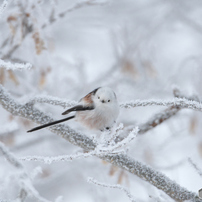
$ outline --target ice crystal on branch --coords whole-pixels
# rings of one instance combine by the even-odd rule
[[[0,59],[0,68],[5,68],[7,70],[30,70],[32,68],[32,64],[28,63],[23,63],[25,64],[21,63],[16,63],[6,62]]]

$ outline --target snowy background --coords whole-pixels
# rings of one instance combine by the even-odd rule
[[[77,101],[91,91],[100,86],[109,86],[115,91],[120,103],[138,100],[147,100],[156,99],[165,101],[174,99],[173,89],[177,88],[184,97],[188,98],[192,97],[196,102],[202,100],[202,66],[202,1],[194,0],[190,1],[186,0],[109,0],[69,1],[53,0],[49,1],[41,0],[0,0],[0,82],[15,100],[20,104],[24,104],[36,97],[40,96],[49,98],[56,97],[63,100]],[[46,163],[38,161],[25,161],[19,160],[32,180],[32,184],[40,196],[50,201],[97,202],[130,201],[126,194],[118,189],[111,189],[86,182],[89,176],[103,183],[110,184],[118,184],[127,188],[137,201],[174,201],[168,195],[146,181],[126,171],[96,157],[75,159],[71,161]],[[128,146],[127,154],[134,159],[162,173],[189,191],[197,193],[202,186],[202,179],[199,174],[202,169],[202,143],[201,110],[182,109],[174,115],[143,134],[139,134]],[[16,159],[27,156],[45,156],[49,157],[75,154],[84,151],[46,129],[33,133],[25,132],[36,125],[33,121],[13,115],[0,106],[0,140]],[[7,161],[0,150],[0,200],[37,201],[29,192],[26,197],[22,197],[23,193],[20,178],[19,169]],[[117,123],[123,123],[124,127],[133,128],[140,126],[153,118],[156,114],[164,112],[168,106],[154,106],[136,107],[128,109],[122,107]],[[60,115],[65,109],[60,106],[56,106],[45,103],[36,103],[34,106],[55,119],[64,118]],[[93,132],[85,129],[73,121],[69,121],[66,125],[91,137]]]

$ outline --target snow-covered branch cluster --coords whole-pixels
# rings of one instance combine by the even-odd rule
[[[84,152],[71,155],[65,155],[53,157],[37,156],[29,156],[21,157],[20,160],[28,161],[32,160],[33,161],[40,161],[45,163],[48,164],[61,161],[70,161],[81,158],[85,158],[95,156],[101,157],[105,155],[111,155],[116,154],[125,153],[124,147],[130,143],[135,138],[137,134],[139,129],[137,127],[131,131],[126,138],[125,138],[119,142],[116,143],[113,141],[108,142],[108,141],[103,144],[99,144],[99,141],[96,145],[95,149],[91,151],[83,153]],[[115,130],[114,132],[116,133],[120,127],[118,126]]]
[[[145,180],[153,185],[159,189],[163,190],[167,194],[172,198],[176,200],[193,200],[197,197],[195,194],[183,188],[167,177],[161,173],[156,171],[149,167],[133,159],[125,154],[108,154],[108,153],[97,157],[111,163],[116,166],[122,168],[135,175]],[[14,115],[26,118],[35,122],[42,124],[53,120],[51,117],[46,115],[40,111],[33,107],[29,107],[26,105],[21,105],[11,98],[4,88],[0,84],[0,103],[6,110]],[[75,131],[69,127],[63,124],[59,124],[48,129],[61,136],[71,143],[80,147],[88,151],[92,151],[97,147],[93,140],[82,134]]]
[[[49,201],[39,195],[38,191],[36,190],[32,184],[32,179],[31,179],[29,174],[26,172],[24,167],[22,163],[10,152],[9,151],[4,144],[0,142],[0,151],[9,163],[19,170],[19,173],[15,174],[18,175],[15,177],[19,178],[19,182],[20,192],[18,198],[20,201],[24,201],[27,196],[27,195],[32,196],[35,200],[43,202],[47,202]],[[36,176],[39,170],[40,169],[38,169],[34,171],[34,175],[32,175],[33,177]]]
[[[44,95],[46,96],[38,96],[33,98],[27,102],[27,104],[31,104],[32,105],[36,103],[45,103],[53,105],[60,106],[65,108],[75,106],[77,103],[78,105],[78,102],[70,100],[63,99],[51,96],[50,96]]]
[[[201,87],[202,83],[200,78],[202,61],[200,56],[201,37],[195,37],[202,34],[202,26],[197,21],[200,17],[202,6],[200,1],[188,2],[154,0],[148,1],[111,1],[107,0],[47,1],[22,0],[18,1],[2,0],[0,4],[0,22],[1,26],[0,47],[0,117],[1,124],[0,134],[0,160],[1,165],[0,180],[0,201],[47,201],[46,198],[52,201],[60,194],[64,196],[64,201],[73,201],[76,191],[81,190],[87,195],[86,201],[94,200],[91,197],[105,201],[107,189],[98,188],[102,191],[102,197],[96,188],[93,194],[89,190],[95,188],[82,180],[91,175],[97,179],[107,179],[106,184],[89,177],[89,182],[103,187],[119,189],[125,193],[130,201],[144,201],[144,196],[138,193],[140,189],[145,191],[147,200],[151,194],[153,200],[161,201],[162,197],[166,201],[202,201],[197,196],[197,189],[193,192],[182,187],[188,187],[193,191],[197,186],[200,190],[200,177],[196,177],[194,170],[201,176],[201,163],[202,149],[201,128],[202,121]],[[120,115],[117,120],[117,125],[109,131],[89,131],[72,120],[67,123],[55,125],[31,134],[25,132],[36,124],[44,124],[54,121],[53,114],[60,120],[60,107],[67,108],[78,104],[77,100],[95,88],[107,85],[114,90],[120,103]],[[109,201],[122,201],[110,189]],[[187,171],[194,174],[190,176],[190,183],[183,179],[183,174]],[[174,98],[170,97],[170,88],[174,85],[173,93]],[[188,160],[193,169],[185,165],[187,161],[187,156],[191,156]],[[176,174],[172,171],[178,167],[176,184]],[[61,201],[62,197],[57,197],[56,202]],[[155,193],[150,192],[154,187]],[[162,172],[166,171],[168,177]]]
[[[171,107],[169,106],[185,108],[201,111],[202,111],[202,104],[196,101],[189,100],[185,98],[175,98],[171,100],[157,100],[153,99],[149,100],[138,100],[127,102],[125,103],[120,105],[120,107],[125,108],[143,107],[148,106],[164,106]]]

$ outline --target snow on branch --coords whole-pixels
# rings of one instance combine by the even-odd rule
[[[202,111],[202,103],[199,102],[194,100],[191,100],[187,98],[175,98],[171,100],[157,100],[153,99],[147,100],[137,100],[124,103],[121,103],[120,106],[122,108],[128,108],[128,109],[137,107],[154,106],[165,106],[173,108],[173,107],[178,108],[186,108],[195,110],[200,111]],[[32,104],[33,104],[37,102],[40,103],[47,103],[52,105],[56,105],[64,107],[65,108],[74,106],[79,103],[77,101],[64,99],[59,98],[51,96],[41,95],[42,96],[37,96],[32,99],[27,103]]]
[[[32,104],[39,103],[45,103],[58,106],[61,106],[65,108],[75,106],[77,103],[78,105],[78,102],[64,99],[59,98],[51,96],[46,96],[48,95],[43,96],[43,95],[41,96],[37,96],[30,100],[28,103],[34,105]]]
[[[198,202],[201,201],[195,193],[191,192],[177,184],[177,183],[171,180],[166,176],[160,172],[156,171],[150,167],[139,162],[126,155],[121,153],[122,154],[109,154],[98,156],[100,158],[120,168],[124,169],[146,181],[164,192],[176,201],[190,200]],[[32,106],[26,105],[22,105],[18,103],[13,99],[11,97],[7,92],[5,88],[0,84],[0,103],[4,109],[11,113],[11,114],[25,118],[37,123],[43,124],[54,120],[50,117]],[[65,139],[71,143],[80,147],[87,151],[91,151],[95,149],[96,145],[94,141],[88,137],[82,134],[77,132],[64,124],[60,124],[47,128],[51,131],[61,136]]]
[[[99,143],[95,149],[98,153],[97,153],[98,155],[100,151],[102,155],[102,152],[109,153],[107,154],[112,154],[114,152],[118,152],[117,148],[118,149],[125,147],[127,145],[136,137],[139,130],[139,129],[140,128],[136,127],[130,131],[127,137],[123,138],[121,141],[117,142],[114,141],[117,136],[116,137],[113,133],[112,136],[113,137],[114,137],[113,141],[112,139],[107,143],[110,145],[104,146],[100,144]],[[120,126],[118,126],[116,130],[115,128],[115,135],[118,131],[119,133]],[[122,152],[121,150],[120,153]],[[120,125],[122,125],[121,123]]]
[[[100,145],[98,144],[95,148],[95,149],[87,153],[81,153],[70,155],[63,155],[52,157],[54,156],[49,157],[45,156],[27,156],[19,158],[19,160],[28,161],[39,161],[49,164],[56,162],[65,161],[71,161],[75,159],[84,158],[95,156],[103,156],[109,154],[117,154],[125,152],[124,150],[116,150],[125,146],[135,138],[137,134],[139,129],[137,127],[131,131],[128,136],[121,141],[112,145],[111,144],[106,146]]]
[[[17,173],[19,180],[19,184],[21,187],[21,191],[25,192],[25,195],[27,195],[27,194],[33,197],[38,201],[45,202],[49,202],[49,201],[40,196],[38,192],[34,187],[32,184],[31,180],[28,174],[25,170],[23,164],[10,152],[9,151],[4,144],[0,142],[0,150],[3,155],[7,160],[10,163],[15,167],[20,170],[20,174]]]
[[[28,161],[40,161],[45,163],[46,164],[50,164],[55,162],[66,161],[71,161],[75,159],[84,158],[90,157],[95,155],[95,153],[96,152],[92,151],[87,153],[82,153],[71,155],[62,155],[54,157],[53,156],[49,157],[45,156],[28,156],[19,158],[19,160]]]
[[[9,1],[8,0],[4,0],[0,7],[0,19],[4,11],[8,5]]]
[[[23,166],[19,160],[11,153],[9,152],[5,145],[1,142],[0,143],[0,150],[4,156],[7,160],[9,162],[15,167],[19,169],[22,169],[23,167]]]
[[[22,69],[30,70],[32,68],[32,64],[28,63],[17,63],[5,62],[5,61],[0,59],[0,68],[5,68],[7,70],[24,70]]]
[[[120,105],[120,107],[125,108],[143,107],[148,106],[171,106],[185,108],[193,109],[195,110],[202,111],[202,104],[196,101],[189,100],[185,98],[175,98],[171,100],[160,100],[156,99],[144,100],[137,100],[124,103]]]
[[[99,182],[96,180],[90,177],[89,177],[87,181],[90,183],[95,184],[95,185],[104,187],[109,188],[119,189],[124,192],[125,192],[128,197],[129,198],[131,202],[135,202],[135,200],[133,196],[128,189],[118,184],[116,184],[112,185]]]

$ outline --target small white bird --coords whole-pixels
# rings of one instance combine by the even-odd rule
[[[65,115],[70,113],[76,111],[75,115],[59,120],[42,125],[34,128],[26,132],[31,132],[50,126],[75,118],[75,120],[81,123],[87,127],[91,129],[101,130],[109,129],[112,127],[116,120],[118,116],[119,112],[119,105],[117,101],[116,95],[112,89],[108,87],[99,87],[88,94],[79,101],[78,105],[69,109],[62,113],[62,115]]]

